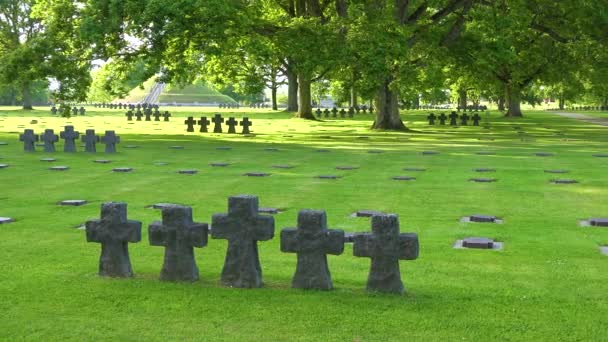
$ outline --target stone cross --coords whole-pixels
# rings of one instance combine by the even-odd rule
[[[449,115],[450,121],[450,125],[453,126],[457,126],[457,123],[458,115],[455,111],[451,111],[453,112]]]
[[[82,116],[84,116],[86,112],[86,109],[85,108],[81,106],[79,110],[79,114]]]
[[[52,115],[56,115],[57,113],[57,109],[54,105],[51,109],[51,111]]]
[[[214,239],[228,239],[228,246],[224,266],[222,271],[221,280],[225,285],[242,288],[262,287],[262,275],[258,252],[257,240],[263,241],[272,239],[274,235],[274,218],[270,216],[262,216],[258,215],[259,204],[258,197],[249,195],[231,196],[228,201],[228,214],[216,214],[212,216],[212,228],[211,232]]]
[[[361,111],[362,109],[363,114],[366,114],[367,108],[367,106],[363,105],[365,106],[362,106]]]
[[[322,112],[320,108],[317,108],[316,113],[316,115],[319,119],[321,116]]]
[[[394,214],[372,215],[372,233],[358,233],[354,235],[354,245],[353,254],[357,257],[371,257],[371,266],[367,283],[367,290],[403,294],[404,288],[401,279],[399,265],[399,260],[413,260],[418,257],[419,249],[418,238],[416,234],[399,234],[399,225],[398,216]]]
[[[35,150],[35,142],[39,141],[39,136],[35,134],[34,133],[33,129],[25,129],[23,134],[21,134],[19,139],[24,143],[24,151],[29,152],[34,152]]]
[[[142,117],[143,117],[143,113],[141,112],[140,108],[138,108],[136,114],[135,112],[136,119],[137,117],[136,121],[141,121]]]
[[[333,286],[327,262],[326,254],[341,255],[344,249],[344,231],[340,230],[331,230],[327,228],[327,220],[325,211],[313,210],[301,210],[298,214],[298,228],[286,228],[281,231],[281,251],[286,252],[297,253],[297,262],[296,271],[292,280],[292,287],[297,288],[310,289],[331,290]]]
[[[157,110],[156,110],[153,115],[154,117],[154,121],[160,121],[160,119],[161,113]]]
[[[244,120],[240,121],[240,126],[244,127],[243,128],[242,130],[242,134],[250,134],[250,132],[249,127],[252,126],[252,122],[250,121],[248,117],[243,117],[243,119]]]
[[[196,123],[196,122],[191,115],[187,120],[184,121],[184,122],[187,126],[187,132],[194,132],[194,126]]]
[[[75,116],[79,115],[78,114],[78,109],[75,107],[73,107],[72,110],[72,114]]]
[[[224,118],[221,117],[221,114],[216,114],[212,120],[212,121],[214,124],[214,133],[222,133],[222,125],[220,125],[224,122]]]
[[[434,113],[430,113],[427,118],[429,125],[435,125],[435,121],[437,117],[436,116]]]
[[[438,117],[439,120],[441,125],[445,125],[447,119],[447,115],[446,117],[445,113],[441,113]]]
[[[128,248],[128,242],[135,243],[141,241],[141,222],[127,219],[127,203],[108,202],[101,205],[101,219],[87,221],[85,225],[87,242],[94,242],[101,243],[102,247],[99,263],[99,275],[113,277],[132,277],[133,273],[129,257]]]
[[[65,140],[64,148],[64,152],[76,152],[76,147],[75,140],[79,138],[80,135],[78,131],[74,131],[74,127],[70,125],[69,126],[65,126],[64,131],[60,132],[60,137]]]
[[[146,108],[144,112],[145,116],[145,121],[151,121],[151,118],[152,112],[151,108]]]
[[[344,108],[341,108],[340,112],[340,116],[341,118],[345,118],[346,116],[346,112]]]
[[[165,113],[163,115],[164,121],[167,122],[168,122],[170,117],[171,117],[171,113],[170,115],[169,111],[165,111]]]
[[[333,107],[332,111],[331,109],[332,115],[333,118],[337,118],[338,109],[335,107]]]
[[[355,113],[355,111],[353,107],[350,107],[348,111],[348,116],[349,118],[353,118]]]
[[[228,129],[228,133],[234,134],[235,133],[236,133],[235,127],[238,125],[238,121],[236,121],[234,117],[230,117],[226,122],[229,128]]]
[[[329,116],[330,112],[328,108],[325,108],[324,111],[324,116],[325,118],[329,118]]]
[[[54,134],[54,130],[52,129],[45,129],[45,133],[41,136],[41,141],[43,141],[45,145],[44,147],[44,151],[47,152],[55,152],[55,148],[54,143],[58,141],[59,139],[58,135]]]
[[[115,135],[115,131],[111,130],[107,130],[104,135],[101,139],[101,143],[105,144],[105,153],[115,153],[116,151],[116,144],[121,142],[120,141],[120,137]]]
[[[130,110],[124,115],[127,116],[128,120],[128,121],[132,121],[132,117],[134,116],[133,112]]]
[[[465,111],[461,116],[460,119],[461,117],[461,125],[466,126],[468,125],[469,116],[468,116]]]
[[[198,125],[200,125],[200,127],[199,132],[203,133],[207,133],[208,131],[208,126],[210,123],[210,122],[205,116],[199,118],[201,119],[197,121]]]
[[[96,152],[96,143],[100,141],[100,138],[95,134],[95,130],[93,129],[86,129],[86,134],[81,137],[81,141],[85,142],[85,152],[92,152],[92,153]]]
[[[472,117],[474,127],[475,126],[479,126],[479,123],[481,119],[481,116],[477,113],[475,113]]]
[[[372,114],[374,113],[374,108],[371,104],[369,108],[369,113]]]
[[[149,241],[151,246],[164,246],[165,250],[164,261],[160,277],[161,280],[172,281],[196,281],[199,277],[199,273],[194,256],[194,252],[193,247],[206,247],[208,239],[208,224],[204,223],[194,223],[192,217],[192,208],[183,206],[171,205],[162,208],[162,222],[156,221],[149,225]]]

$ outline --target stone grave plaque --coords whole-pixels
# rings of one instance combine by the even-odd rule
[[[225,163],[216,162],[208,164],[213,167],[226,167],[230,165],[230,163]]]
[[[81,206],[87,204],[87,201],[85,200],[62,200],[64,201],[60,201],[58,204],[62,206]]]
[[[464,238],[462,241],[462,246],[466,248],[485,249],[492,249],[494,246],[494,240],[488,238],[480,237],[467,237],[469,238]]]
[[[8,217],[0,217],[0,224],[6,224],[14,222],[14,220],[12,218]]]
[[[498,180],[494,178],[471,178],[468,180],[472,182],[483,183],[488,183],[495,182]]]
[[[169,149],[173,149],[178,150],[184,149],[184,147],[182,146],[170,146]]]
[[[407,181],[416,180],[416,178],[415,177],[407,176],[395,176],[391,178],[391,179],[399,181]]]
[[[102,159],[98,159],[93,161],[94,163],[107,164],[113,162],[110,160]]]
[[[264,148],[264,151],[273,152],[277,152],[280,150],[277,148]]]
[[[558,174],[562,174],[569,173],[569,170],[566,170],[557,169],[553,170],[544,170],[545,173]]]
[[[6,168],[9,167],[9,164],[0,164],[0,169]]]
[[[125,173],[133,171],[133,169],[129,167],[119,167],[117,168],[113,168],[112,171],[115,172],[121,173]]]
[[[469,218],[470,222],[485,223],[493,223],[497,221],[497,217],[495,216],[489,215],[485,215],[476,214],[469,216]]]
[[[50,167],[49,170],[56,171],[65,171],[69,169],[69,167],[67,166],[52,166],[54,167]]]
[[[426,169],[425,168],[411,167],[407,167],[402,169],[405,171],[422,172],[426,171]]]
[[[166,162],[155,162],[154,165],[159,166],[164,166],[169,164]]]
[[[386,151],[380,150],[368,150],[367,152],[371,154],[381,154],[385,152]]]
[[[126,145],[125,148],[131,149],[135,149],[141,147],[138,145]]]
[[[422,151],[421,154],[424,155],[436,155],[440,154],[440,152],[436,151]]]
[[[282,212],[282,210],[278,208],[273,208],[267,207],[269,208],[259,208],[258,211],[261,214],[268,214],[273,215],[278,214]]]
[[[496,155],[496,153],[495,152],[487,151],[479,151],[481,152],[476,152],[477,155]]]
[[[254,177],[266,177],[271,175],[270,173],[258,172],[248,172],[244,174],[243,175],[243,176]]]
[[[604,227],[608,227],[608,218],[592,218],[590,219],[589,220],[589,224],[592,226]]]
[[[601,153],[603,154],[594,154],[593,157],[600,158],[608,158],[608,154]]]
[[[186,169],[182,170],[178,170],[178,173],[181,174],[194,174],[198,173],[198,170],[190,169]]]
[[[290,165],[272,165],[272,168],[281,169],[291,169],[295,167],[291,165]]]
[[[323,153],[327,153],[331,151],[327,149],[326,149],[317,149],[316,152]]]
[[[577,180],[571,179],[554,179],[550,181],[555,184],[572,184],[579,183]]]
[[[496,169],[492,168],[476,168],[472,170],[475,172],[496,172]]]
[[[355,212],[354,215],[356,217],[367,217],[365,218],[371,217],[377,215],[384,215],[385,213],[379,211],[363,209]]]
[[[232,148],[231,147],[221,146],[220,147],[216,147],[216,150],[232,150]]]
[[[554,153],[548,152],[535,152],[537,153],[533,153],[537,156],[541,157],[545,157],[554,156]]]
[[[314,178],[323,179],[337,179],[342,178],[342,176],[334,175],[319,175]]]
[[[346,166],[336,166],[335,169],[340,170],[355,170],[360,168],[357,166],[350,166],[344,165]]]

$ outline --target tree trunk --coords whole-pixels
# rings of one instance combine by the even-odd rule
[[[564,110],[565,101],[563,97],[561,95],[558,101],[559,101],[559,108],[560,110]]]
[[[300,103],[298,111],[296,117],[305,119],[316,120],[313,114],[312,110],[311,99],[312,101],[311,92],[311,82],[307,77],[302,74],[298,74],[298,84]]]
[[[508,117],[523,117],[520,106],[521,104],[521,89],[511,84],[506,86],[506,100],[508,103],[508,110],[505,116]]]
[[[415,95],[417,96],[413,98],[413,103],[412,101],[413,107],[413,109],[420,109],[421,105],[420,104],[420,99],[419,95]]]
[[[23,86],[22,92],[23,104],[23,109],[26,110],[33,110],[31,92],[31,88],[29,83],[25,83]]]
[[[297,74],[293,71],[291,67],[288,66],[286,69],[286,74],[288,81],[288,96],[287,111],[296,112],[298,111],[298,83]]]
[[[499,98],[497,102],[498,110],[500,111],[504,111],[505,109],[505,99],[503,98]]]
[[[376,114],[376,118],[371,129],[398,130],[408,130],[402,121],[400,117],[398,103],[398,94],[390,89],[391,79],[387,78],[377,89],[375,100]]]
[[[277,99],[277,88],[276,84],[273,84],[273,86],[271,90],[272,105],[272,109],[274,110],[278,110]]]
[[[458,107],[463,110],[466,110],[467,108],[468,99],[467,97],[467,93],[466,89],[459,89],[458,92],[459,96],[458,103]]]
[[[355,107],[358,105],[358,101],[357,94],[354,84],[352,86],[351,84],[350,95],[350,107]]]

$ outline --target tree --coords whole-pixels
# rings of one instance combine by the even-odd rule
[[[20,90],[24,110],[32,110],[32,87],[40,82],[47,82],[47,78],[54,78],[59,84],[59,88],[55,96],[60,99],[84,99],[84,90],[79,83],[86,83],[90,80],[88,74],[89,67],[88,56],[76,40],[74,22],[58,22],[51,19],[59,12],[66,11],[70,13],[76,13],[76,6],[72,1],[62,0],[48,1],[24,0],[5,0],[0,2],[0,82],[11,85]]]

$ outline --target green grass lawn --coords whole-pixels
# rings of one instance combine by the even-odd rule
[[[608,217],[608,158],[593,158],[594,153],[608,153],[607,128],[536,111],[519,120],[505,119],[495,112],[482,117],[492,128],[472,127],[455,128],[425,125],[426,111],[405,112],[403,118],[412,133],[370,132],[371,114],[354,120],[329,119],[318,123],[291,119],[288,114],[257,110],[223,110],[224,116],[251,117],[255,136],[186,133],[183,121],[188,116],[213,115],[196,108],[178,108],[171,122],[127,122],[123,110],[90,110],[86,117],[52,118],[46,109],[27,113],[7,107],[0,109],[0,142],[0,163],[10,164],[0,171],[0,216],[14,217],[16,222],[0,226],[0,340],[151,340],[306,341],[442,341],[466,340],[553,341],[598,341],[607,339],[608,296],[608,256],[600,254],[599,247],[608,244],[608,229],[580,227],[577,221],[591,217]],[[265,288],[247,290],[221,287],[219,279],[227,245],[225,240],[210,240],[207,247],[195,250],[201,280],[193,283],[167,283],[158,281],[164,248],[148,246],[147,225],[160,218],[160,212],[145,206],[163,201],[193,206],[194,221],[209,222],[212,214],[226,212],[228,195],[258,194],[261,206],[286,209],[275,217],[275,239],[259,243]],[[342,256],[328,256],[335,291],[320,292],[289,289],[297,256],[279,252],[279,230],[295,226],[299,208],[326,209],[329,226],[352,232],[370,231],[369,219],[349,216],[358,209],[371,209],[399,214],[402,232],[416,232],[420,240],[420,259],[401,262],[401,273],[407,292],[404,296],[371,294],[364,292],[370,260],[352,256],[352,245],[347,245]],[[75,229],[88,219],[98,218],[102,201],[127,201],[129,218],[144,222],[142,242],[129,245],[135,278],[123,280],[98,278],[99,244],[86,243],[84,231]],[[116,155],[77,153],[25,153],[17,135],[25,128],[59,130],[70,123],[79,131],[115,129],[122,139]],[[469,236],[486,236],[505,243],[502,251],[452,249],[455,240]],[[504,224],[459,223],[461,217],[477,213],[503,217]],[[87,199],[89,204],[79,207],[59,207],[56,202],[67,199]],[[556,185],[549,180],[560,177],[578,179],[580,184]],[[497,177],[497,183],[479,184],[467,181],[472,177]],[[416,181],[402,182],[390,180],[395,175],[416,175]],[[271,177],[255,178],[241,176],[251,171],[272,173]],[[497,168],[495,174],[477,174],[471,170],[478,167]],[[119,174],[109,171],[118,166],[134,167],[133,173]],[[544,169],[569,169],[568,175],[548,175]],[[336,180],[315,179],[319,174],[336,174],[344,177]],[[178,175],[178,169],[199,169],[197,175]],[[51,165],[69,165],[66,172],[48,171]],[[337,171],[337,165],[361,166],[355,171]],[[227,168],[209,167],[211,162],[232,162]],[[404,167],[426,167],[426,172],[405,172]],[[290,164],[296,167],[285,170],[271,168],[276,164]],[[109,157],[111,164],[94,164],[92,160]],[[533,152],[554,152],[552,157],[535,157]],[[440,151],[438,155],[421,155],[424,150]],[[39,161],[46,156],[58,159],[53,163]],[[496,155],[477,155],[481,151],[492,151]],[[184,146],[183,151],[168,148],[174,145]],[[233,150],[216,150],[221,146],[230,146]],[[384,150],[383,154],[367,153],[371,150]],[[126,149],[125,145],[140,145],[135,149]]]

